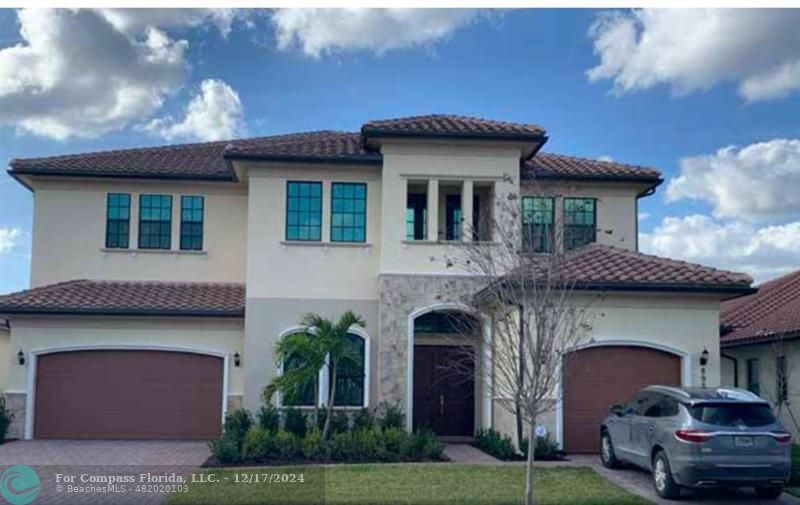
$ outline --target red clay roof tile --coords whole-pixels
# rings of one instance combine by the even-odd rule
[[[0,297],[0,314],[34,314],[53,313],[73,314],[180,315],[232,317],[243,317],[245,304],[245,289],[244,284],[224,283],[143,282],[74,280],[25,290]]]
[[[779,338],[800,336],[800,269],[786,275],[760,285],[757,293],[723,303],[720,316],[721,322],[721,345],[726,346],[770,341]]]

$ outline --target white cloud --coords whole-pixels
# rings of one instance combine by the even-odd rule
[[[729,222],[720,222],[708,216],[695,214],[683,217],[667,217],[650,233],[640,234],[640,246],[643,251],[662,256],[748,273],[759,282],[798,268],[800,264],[800,221],[779,225],[758,228],[750,224],[739,221]]]
[[[8,253],[13,249],[20,244],[23,238],[23,231],[19,228],[0,227],[0,254]]]
[[[614,161],[612,156],[608,155],[602,155],[595,158],[599,161],[608,162],[612,162]]]
[[[716,216],[752,220],[782,216],[800,215],[800,139],[776,139],[766,142],[753,144],[742,148],[731,146],[718,150],[715,154],[683,158],[680,162],[681,174],[670,181],[666,191],[667,200],[698,199],[711,203]]]
[[[247,21],[248,11],[233,9],[207,9],[203,8],[181,9],[137,9],[105,8],[96,10],[119,31],[132,36],[142,32],[148,27],[153,26],[164,29],[173,28],[193,28],[207,24],[213,24],[224,37],[231,33],[233,23],[238,19]]]
[[[186,107],[183,118],[179,120],[169,117],[155,119],[140,128],[168,139],[190,139],[206,141],[229,139],[244,131],[243,110],[238,94],[227,84],[221,80],[207,79],[202,82],[200,90],[191,100]]]
[[[644,221],[650,218],[651,216],[651,214],[647,212],[639,212],[637,216],[638,221]]]
[[[22,42],[0,50],[0,122],[15,125],[22,131],[58,139],[73,137],[94,137],[149,116],[162,105],[164,98],[180,86],[185,76],[184,54],[188,44],[182,40],[172,40],[164,30],[148,26],[134,36],[121,32],[101,14],[90,10],[44,9],[28,9],[17,12]]]
[[[468,9],[352,9],[278,9],[273,13],[272,20],[275,26],[279,49],[286,50],[298,46],[308,56],[318,57],[325,53],[330,53],[365,50],[381,54],[391,50],[426,45],[447,37],[457,29],[471,22],[477,16],[477,11]]]
[[[619,11],[602,13],[590,29],[589,34],[594,42],[594,53],[600,57],[600,63],[586,73],[591,81],[611,79],[616,93],[622,93],[650,88],[660,84],[670,85],[677,94],[708,88],[722,81],[737,82],[740,95],[749,101],[779,98],[800,90],[800,9],[643,9],[623,13]]]

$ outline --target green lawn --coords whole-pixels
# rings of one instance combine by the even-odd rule
[[[211,469],[202,471],[206,475],[214,474],[220,483],[192,483],[188,493],[172,494],[166,505],[196,504],[292,504],[307,503],[380,505],[385,504],[521,504],[524,487],[524,466],[490,466],[443,464],[355,465],[285,467],[272,467],[257,469]],[[535,482],[536,504],[611,505],[628,505],[649,503],[610,483],[588,468],[537,468]],[[304,474],[304,484],[256,484],[234,483],[237,474],[271,473],[276,474]]]

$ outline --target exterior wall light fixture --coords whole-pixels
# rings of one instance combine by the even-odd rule
[[[21,350],[19,350],[17,354],[17,357],[18,363],[20,366],[24,366],[26,361],[24,352]]]
[[[234,364],[237,367],[239,367],[241,363],[241,357],[238,351],[234,354],[233,358]]]

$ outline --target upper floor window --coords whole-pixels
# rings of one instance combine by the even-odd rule
[[[547,197],[522,197],[522,203],[523,249],[526,251],[539,253],[552,252],[553,246],[554,212],[554,199]]]
[[[366,242],[366,203],[367,185],[363,183],[331,183],[331,230],[330,241],[335,242]]]
[[[180,246],[180,250],[202,250],[203,244],[204,196],[181,196]]]
[[[425,240],[427,237],[427,193],[413,193],[409,192],[407,196],[406,221],[406,240]]]
[[[456,241],[461,240],[462,218],[462,194],[446,194],[445,209],[446,213],[445,218],[445,239],[447,240]]]
[[[564,249],[569,250],[595,242],[596,238],[596,200],[592,198],[564,198],[563,202],[564,208],[563,212],[564,220]]]
[[[760,376],[759,359],[748,359],[746,362],[746,371],[747,389],[757,395],[761,394],[760,393],[760,385],[759,374]]]
[[[127,249],[129,245],[130,215],[130,195],[121,193],[108,193],[107,198],[106,233],[105,247]]]
[[[321,241],[322,214],[322,182],[312,182],[289,181],[287,185],[286,237],[287,240],[308,241]]]
[[[158,195],[142,194],[139,198],[139,234],[138,247],[142,249],[171,249],[171,231],[172,195]]]

